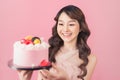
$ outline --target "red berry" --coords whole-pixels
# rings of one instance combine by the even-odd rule
[[[21,44],[23,44],[27,41],[25,39],[21,39]]]
[[[40,66],[46,66],[50,65],[50,62],[46,61],[47,60],[42,60],[40,64]]]
[[[25,43],[27,45],[33,43],[31,40],[26,40]]]
[[[27,44],[32,44],[34,43],[30,40],[22,39],[21,42],[21,44],[24,44],[29,45]]]

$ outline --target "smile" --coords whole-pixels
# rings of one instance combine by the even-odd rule
[[[62,33],[62,36],[65,37],[69,37],[73,34],[71,33]]]

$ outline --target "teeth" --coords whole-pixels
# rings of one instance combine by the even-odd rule
[[[70,33],[63,33],[63,36],[70,36],[72,34]]]

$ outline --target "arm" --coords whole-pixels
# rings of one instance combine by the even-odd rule
[[[89,60],[89,62],[87,66],[86,66],[88,73],[87,71],[87,75],[83,78],[86,80],[90,80],[92,76],[94,70],[97,62],[96,56],[92,54],[90,54],[88,58]]]

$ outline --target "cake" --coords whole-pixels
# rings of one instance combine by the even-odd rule
[[[43,38],[32,36],[26,36],[26,37],[20,40],[16,41],[13,45],[13,63],[20,66],[26,66],[24,67],[31,66],[37,66],[41,64],[42,66],[41,61],[43,64],[43,60],[44,62],[47,61],[48,61],[48,47],[49,47],[48,43],[45,42]]]

